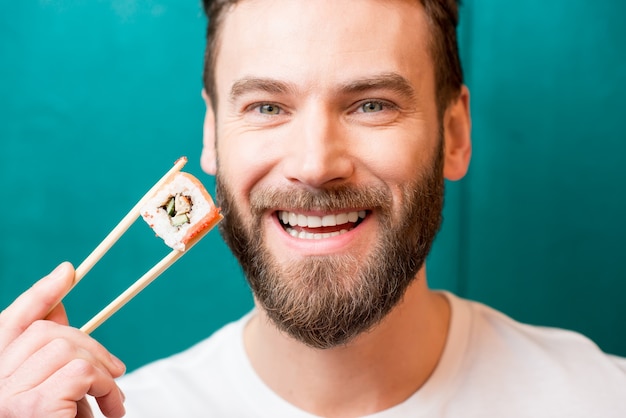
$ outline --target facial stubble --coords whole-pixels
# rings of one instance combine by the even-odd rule
[[[424,263],[441,224],[444,192],[443,169],[443,141],[441,141],[430,165],[420,169],[414,179],[401,186],[402,202],[399,213],[393,214],[391,190],[378,186],[368,187],[345,185],[313,191],[302,188],[253,190],[250,196],[251,215],[247,223],[236,205],[234,196],[225,178],[218,173],[216,180],[216,196],[224,218],[219,225],[222,236],[240,263],[257,301],[278,328],[292,337],[311,347],[325,349],[342,345],[379,323],[398,303]],[[262,217],[276,208],[291,208],[295,211],[315,210],[325,212],[336,212],[356,208],[366,208],[375,214],[380,234],[363,261],[361,255],[339,254],[324,256],[311,256],[280,263],[265,245]]]

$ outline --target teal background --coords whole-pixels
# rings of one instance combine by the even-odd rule
[[[444,226],[428,263],[430,287],[447,289],[494,306],[521,321],[575,329],[593,338],[604,350],[626,356],[626,321],[624,247],[626,200],[624,196],[626,136],[624,132],[626,85],[626,26],[622,24],[626,3],[571,0],[504,2],[493,0],[466,1],[462,11],[461,42],[466,78],[472,93],[474,155],[469,175],[461,182],[448,184]],[[64,259],[78,265],[181,154],[190,157],[186,170],[200,177],[212,192],[214,182],[198,167],[204,106],[200,97],[205,21],[198,1],[116,0],[107,1],[27,0],[0,4],[0,185],[5,200],[0,248],[0,309]],[[179,351],[250,309],[252,301],[240,269],[215,231],[93,334],[132,369],[148,361]],[[80,326],[169,251],[142,221],[138,221],[65,300],[72,324]]]

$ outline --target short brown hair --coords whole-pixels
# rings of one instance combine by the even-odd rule
[[[459,56],[457,36],[456,32],[459,20],[458,8],[461,0],[420,0],[424,8],[431,27],[432,36],[431,43],[431,53],[434,62],[437,106],[440,118],[450,102],[458,97],[463,81],[463,75]],[[209,20],[207,34],[203,80],[206,91],[209,96],[213,106],[216,110],[215,74],[214,74],[216,54],[219,41],[219,29],[225,14],[241,0],[203,0],[204,9]]]

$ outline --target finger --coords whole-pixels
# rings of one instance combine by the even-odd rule
[[[61,325],[69,325],[69,321],[63,304],[61,301],[47,316],[45,319],[49,320]]]
[[[28,290],[21,295],[8,307],[0,314],[0,352],[11,341],[25,330],[30,324],[39,319],[45,318],[48,314],[62,299],[72,286],[74,270],[70,263],[65,262],[60,265],[52,272],[47,276],[37,282]]]
[[[77,359],[72,361],[58,371],[38,387],[39,392],[50,399],[64,399],[68,401],[77,403],[84,402],[83,400],[87,394],[95,397],[103,414],[108,417],[122,417],[125,412],[122,395],[117,385],[111,376],[83,360]]]
[[[24,390],[36,387],[41,384],[60,369],[75,359],[79,359],[87,362],[98,368],[104,368],[86,350],[72,345],[66,340],[58,338],[50,342],[36,352],[8,374],[5,380],[5,390],[15,386],[15,391]]]
[[[116,385],[116,390],[111,391],[111,392],[104,396],[96,397],[96,400],[101,411],[106,417],[110,417],[114,418],[121,417],[125,416],[124,397],[119,389]]]
[[[75,358],[81,358],[105,370],[114,377],[120,377],[125,371],[124,364],[108,352],[104,347],[91,337],[74,328],[59,325],[50,321],[36,321],[21,335],[12,342],[3,352],[0,362],[0,377],[13,375],[17,381],[28,382],[28,386],[35,386],[65,364]]]
[[[98,397],[103,397],[101,408],[106,416],[123,416],[123,410],[120,406],[124,399],[119,388],[109,389],[114,377],[87,352],[81,348],[72,347],[66,340],[58,339],[52,341],[38,352],[28,358],[24,364],[10,376],[4,380],[1,388],[4,395],[22,398],[20,405],[28,405],[34,401],[39,405],[46,403],[51,405],[43,407],[45,411],[38,412],[33,416],[58,416],[81,416],[88,417],[90,412],[79,402],[75,402],[79,394],[91,394]],[[77,382],[59,382],[63,378]],[[50,386],[56,389],[51,391]]]
[[[86,394],[90,393],[97,397],[98,404],[105,416],[116,418],[123,416],[125,412],[119,389],[114,381],[110,376],[88,363],[81,360],[73,360],[55,373],[47,380],[37,387],[22,391],[13,397],[9,416],[23,416],[60,418],[67,417],[89,418],[94,416],[86,399]]]
[[[93,418],[94,416],[86,396],[79,401],[77,403],[77,411],[76,418]]]

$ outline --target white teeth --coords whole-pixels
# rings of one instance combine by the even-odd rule
[[[312,233],[304,231],[299,232],[292,228],[287,228],[286,231],[293,237],[303,239],[307,239],[316,240],[328,238],[340,235],[349,232],[345,229],[342,230],[330,233]]]
[[[323,220],[321,217],[315,216],[308,216],[307,219],[307,226],[311,228],[315,228],[320,227],[323,225]]]
[[[336,224],[336,216],[334,215],[325,215],[322,219],[322,226],[335,226]]]
[[[318,216],[308,216],[286,211],[279,211],[278,215],[284,225],[305,227],[312,228],[316,228],[330,226],[342,225],[349,222],[354,223],[366,217],[366,211],[363,210],[359,211],[347,212],[336,214],[330,214],[322,217]]]
[[[348,214],[346,213],[342,213],[337,215],[336,214],[337,224],[337,225],[341,225],[347,223],[348,221]]]

